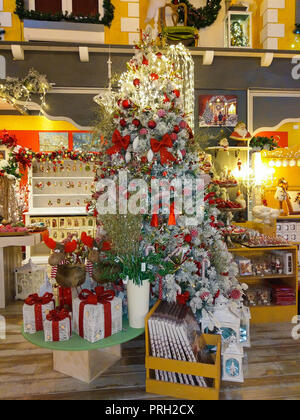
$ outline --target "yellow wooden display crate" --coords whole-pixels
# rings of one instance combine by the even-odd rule
[[[146,392],[173,397],[181,399],[198,400],[218,400],[219,396],[221,372],[221,336],[217,335],[203,334],[203,338],[206,344],[216,346],[217,348],[214,364],[197,363],[152,357],[151,352],[148,325],[148,320],[159,305],[161,301],[158,301],[151,310],[147,316],[145,322],[146,356],[145,362],[146,370]],[[155,369],[166,371],[205,377],[213,379],[213,387],[206,388],[202,387],[183,384],[160,381],[155,380],[153,374]]]

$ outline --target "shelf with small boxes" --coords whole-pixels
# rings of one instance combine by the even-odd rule
[[[239,274],[238,278],[241,283],[246,283],[248,288],[245,294],[245,304],[250,307],[251,319],[251,323],[288,322],[297,314],[298,294],[298,250],[296,246],[292,246],[277,247],[255,248],[240,247],[228,249],[234,256],[239,268]]]
[[[96,222],[95,218],[87,215],[86,206],[93,192],[95,173],[97,168],[95,162],[88,163],[66,159],[60,163],[48,161],[46,162],[34,161],[28,175],[29,179],[29,209],[25,216],[26,225],[43,224],[49,231],[50,236],[55,240],[60,242],[66,239],[70,233],[79,239],[82,232],[86,232],[90,236],[95,236],[96,230]],[[43,243],[35,247],[27,247],[26,252],[26,258],[31,259],[36,264],[46,264],[49,256],[49,250]]]

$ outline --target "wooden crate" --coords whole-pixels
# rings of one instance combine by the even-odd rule
[[[217,350],[214,364],[195,363],[154,357],[151,356],[151,350],[148,326],[148,320],[159,305],[161,301],[158,301],[151,310],[147,316],[145,322],[146,356],[145,362],[146,370],[146,392],[173,397],[181,399],[198,400],[218,400],[219,396],[221,372],[221,336],[217,335],[203,334],[203,339],[207,345],[217,346]],[[213,387],[206,388],[198,386],[167,382],[155,380],[153,374],[155,369],[166,371],[205,377],[213,379]]]

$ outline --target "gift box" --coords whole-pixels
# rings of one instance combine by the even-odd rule
[[[43,324],[49,312],[55,308],[55,303],[52,293],[46,293],[41,297],[39,297],[38,294],[29,295],[25,302],[23,306],[23,316],[24,332],[29,334],[33,334],[37,332],[43,330]]]
[[[60,310],[56,310],[50,311],[50,313],[46,316],[46,320],[44,322],[44,334],[46,342],[57,342],[68,341],[72,334],[72,323],[71,314],[65,308]]]
[[[73,300],[73,323],[74,331],[80,336],[89,342],[93,343],[117,333],[122,330],[122,300],[115,296],[115,292],[112,290],[105,290],[100,286],[95,288],[95,293],[85,289],[79,294],[79,297]]]

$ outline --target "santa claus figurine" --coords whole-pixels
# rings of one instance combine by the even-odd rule
[[[250,133],[248,132],[246,124],[243,122],[238,122],[233,132],[230,137],[232,139],[240,141],[247,141],[251,140],[252,137]]]

